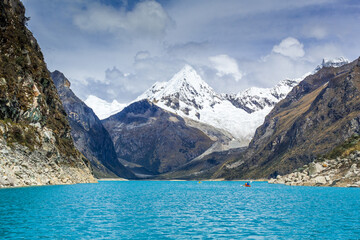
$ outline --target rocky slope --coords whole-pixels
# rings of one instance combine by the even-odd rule
[[[93,167],[94,176],[98,178],[109,177],[113,177],[134,178],[136,177],[119,162],[110,136],[99,119],[90,108],[75,95],[70,88],[70,83],[61,72],[57,71],[50,74],[55,84],[67,115],[71,128],[71,134],[75,142],[75,145],[80,152],[89,160]]]
[[[325,155],[318,158],[309,164],[299,168],[292,173],[284,176],[279,175],[275,178],[270,179],[268,183],[276,183],[290,185],[320,186],[358,187],[360,187],[360,135],[354,135]]]
[[[257,129],[255,135],[248,148],[237,160],[228,162],[214,177],[223,176],[230,179],[237,178],[250,178],[273,177],[286,174],[297,168],[309,163],[318,156],[328,152],[351,136],[360,132],[360,66],[359,59],[337,68],[331,67],[324,67],[314,74],[307,77],[289,93],[285,99],[278,103],[266,118],[264,124]]]
[[[171,171],[203,153],[214,143],[210,138],[198,129],[187,126],[183,118],[164,110],[147,100],[143,100],[132,104],[119,113],[112,116],[102,121],[104,126],[108,131],[114,143],[118,157],[122,159],[140,176],[141,174],[152,175]]]
[[[269,180],[269,183],[273,183],[290,185],[295,186],[326,186],[349,187],[360,187],[360,168],[357,166],[360,166],[360,151],[358,151],[345,158],[330,159],[318,162],[313,162],[309,164],[304,166],[298,170],[290,174],[284,176],[278,175],[274,180],[273,178]]]
[[[0,51],[1,55],[0,64],[0,187],[69,183],[94,182],[88,162],[74,146],[70,133],[70,127],[64,110],[48,71],[39,47],[34,37],[26,27],[25,9],[19,0],[5,0],[0,2]]]

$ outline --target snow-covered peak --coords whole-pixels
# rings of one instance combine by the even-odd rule
[[[203,88],[211,89],[213,91],[211,87],[198,75],[194,68],[189,65],[185,65],[182,69],[171,78],[168,83],[168,90],[178,90],[183,88],[187,86],[188,85],[195,89],[195,90],[199,91]]]
[[[262,123],[265,116],[272,108],[266,108],[255,114],[251,114],[236,106],[223,96],[215,92],[190,65],[186,65],[167,82],[157,82],[143,94],[135,100],[147,99],[154,102],[155,104],[164,109],[177,114],[183,117],[192,119],[226,131],[236,138],[239,143],[243,146],[247,145],[254,133],[256,128]],[[255,87],[253,90],[256,91]]]
[[[93,109],[94,112],[98,117],[101,120],[106,118],[123,110],[127,105],[128,104],[122,104],[115,100],[114,99],[111,103],[104,100],[93,95],[89,95],[87,99],[84,101],[86,105]]]
[[[294,79],[286,79],[281,81],[272,88],[264,88],[252,87],[241,92],[235,95],[227,94],[223,95],[226,99],[230,101],[236,107],[244,110],[249,113],[252,113],[261,110],[265,108],[272,108],[275,104],[281,100],[286,97],[286,96],[291,90],[296,85],[308,75],[311,73],[307,73],[302,78]]]
[[[167,82],[156,82],[154,85],[138,98],[138,100],[151,97],[149,98],[159,99],[163,97],[176,94],[180,94],[180,97],[186,97],[183,95],[193,94],[197,94],[204,95],[205,92],[213,95],[214,91],[197,73],[194,68],[189,65],[186,65]]]
[[[316,72],[320,70],[321,68],[326,67],[340,67],[344,65],[349,63],[349,60],[343,57],[337,57],[339,58],[329,59],[324,58],[321,64],[317,66],[314,72]]]
[[[157,82],[150,88],[141,95],[135,101],[146,99],[157,102],[162,102],[166,106],[175,110],[179,110],[183,112],[188,116],[190,109],[189,107],[199,110],[203,105],[213,105],[219,101],[221,97],[215,93],[215,92],[197,73],[195,69],[189,65],[186,65],[167,82]]]

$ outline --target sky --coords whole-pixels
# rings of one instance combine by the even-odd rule
[[[115,100],[121,103],[127,103],[133,100],[157,81],[167,81],[186,64],[193,66],[206,82],[219,93],[237,93],[251,87],[271,87],[281,80],[288,78],[298,78],[311,71],[325,58],[331,59],[342,56],[352,61],[360,56],[360,1],[353,0],[213,0],[79,0],[22,0],[26,8],[26,16],[30,17],[28,27],[33,33],[41,48],[50,71],[59,70],[72,82],[71,89],[84,101],[91,94],[109,102]]]

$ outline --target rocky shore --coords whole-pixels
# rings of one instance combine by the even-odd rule
[[[355,152],[344,158],[337,157],[336,159],[325,159],[321,161],[317,160],[313,162],[298,169],[292,173],[282,176],[278,175],[276,179],[273,178],[268,181],[269,183],[280,184],[284,184],[294,186],[325,186],[348,187],[360,187],[360,151],[355,151]]]

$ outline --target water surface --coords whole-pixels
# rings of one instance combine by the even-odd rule
[[[241,187],[242,182],[204,182],[200,184],[194,181],[182,182],[160,181],[130,181],[126,182],[101,182],[97,184],[83,184],[64,186],[54,186],[5,189],[0,189],[0,239],[177,239],[360,239],[360,189],[348,188],[310,187],[297,187],[268,184],[264,182],[254,182],[251,188]]]

